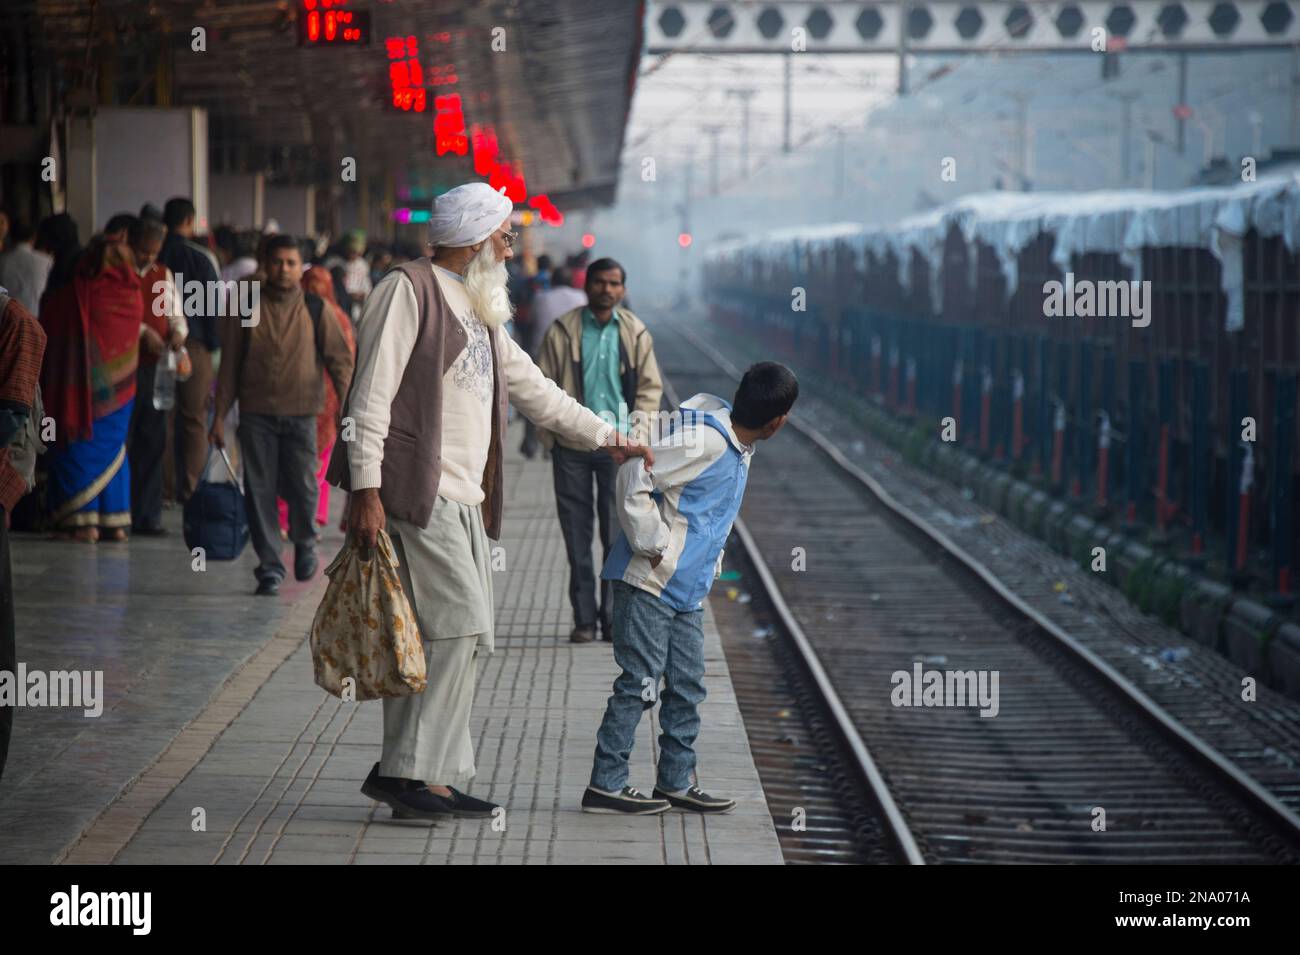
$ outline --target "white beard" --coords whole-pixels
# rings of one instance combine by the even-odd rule
[[[497,261],[492,245],[489,241],[473,258],[463,274],[465,289],[476,316],[484,325],[493,330],[503,325],[512,318],[513,310],[507,290],[508,274],[505,264]]]

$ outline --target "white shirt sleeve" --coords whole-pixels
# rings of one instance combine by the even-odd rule
[[[395,271],[384,278],[367,299],[357,330],[357,357],[347,412],[353,423],[353,438],[348,449],[348,460],[353,491],[380,486],[384,444],[391,420],[391,406],[415,345],[419,328],[418,306],[413,286],[403,273]]]
[[[167,284],[166,293],[167,297],[166,301],[172,304],[167,316],[169,331],[179,331],[182,340],[188,337],[188,324],[184,315],[181,298],[176,289],[173,274],[168,267],[165,280]]]
[[[606,422],[569,395],[553,381],[545,376],[529,356],[502,328],[497,328],[497,352],[504,365],[510,401],[530,420],[539,427],[558,433],[590,450],[604,446],[614,428],[613,424]]]
[[[715,462],[726,451],[726,440],[709,426],[697,426],[692,429],[693,441],[685,442],[669,437],[666,441],[652,445],[655,459],[653,469],[647,473],[641,459],[630,459],[619,469],[616,481],[619,522],[634,553],[650,557],[662,554],[670,541],[671,527],[664,520],[658,504],[652,496],[655,490],[665,495],[688,484]]]
[[[158,309],[160,299],[167,319],[169,331],[179,330],[182,339],[188,336],[188,325],[183,313],[183,304],[175,286],[173,274],[170,269],[165,269],[164,277],[146,292],[146,308],[154,314],[159,315]],[[142,317],[140,336],[142,339],[147,326]],[[155,294],[155,290],[161,283],[162,287]]]

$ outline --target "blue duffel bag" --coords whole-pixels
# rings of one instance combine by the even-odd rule
[[[249,528],[243,492],[224,448],[219,450],[232,479],[231,483],[206,481],[207,466],[204,470],[205,478],[199,482],[183,509],[183,530],[186,546],[192,550],[196,547],[203,547],[206,558],[216,560],[233,560],[239,557],[249,538]]]

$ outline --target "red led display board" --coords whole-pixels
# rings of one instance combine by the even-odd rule
[[[392,37],[387,39],[385,45],[389,63],[389,73],[393,106],[406,111],[424,112],[427,104],[427,90],[423,87],[424,81],[423,72],[419,62],[418,39],[412,35],[404,38]]]
[[[297,22],[298,46],[310,47],[368,46],[370,42],[370,12],[365,10],[346,9],[347,0],[302,0]]]
[[[435,152],[440,156],[450,153],[461,156],[468,155],[469,139],[465,131],[465,124],[460,94],[449,94],[435,97],[435,116],[434,120]]]

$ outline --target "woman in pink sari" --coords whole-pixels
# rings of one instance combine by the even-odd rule
[[[318,507],[315,520],[319,528],[328,523],[330,486],[325,480],[325,474],[337,433],[340,401],[327,372],[324,376],[325,394],[324,404],[316,422],[318,458],[319,463],[316,475],[319,487]],[[328,270],[318,266],[304,272],[301,283],[304,294],[313,294],[325,301],[326,308],[321,320],[329,320],[331,314],[337,322],[355,357],[356,344],[351,321],[335,300],[332,280]],[[288,539],[288,508],[286,500],[278,499],[281,538]]]

